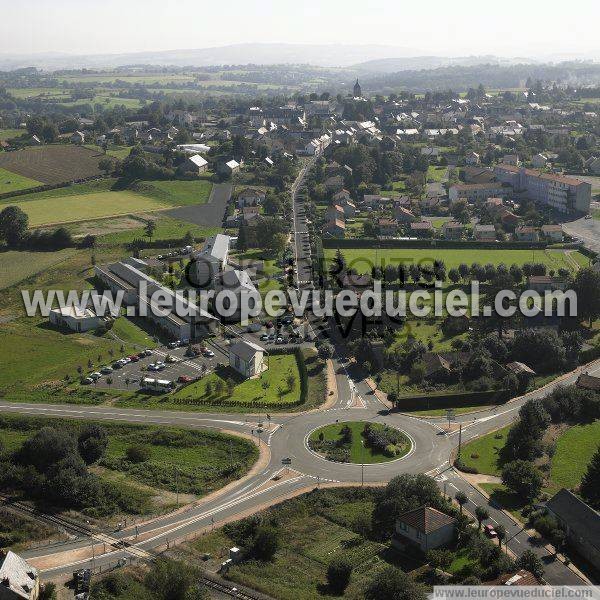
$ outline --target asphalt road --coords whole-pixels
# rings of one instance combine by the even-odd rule
[[[588,219],[582,218],[575,221],[563,223],[563,229],[570,236],[581,239],[584,245],[591,250],[595,252],[600,252],[600,220],[594,219]]]

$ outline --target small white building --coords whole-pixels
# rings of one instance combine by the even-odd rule
[[[40,593],[40,583],[38,570],[12,551],[0,553],[0,599],[5,600],[37,600]]]
[[[64,327],[77,332],[84,332],[98,328],[103,321],[103,318],[97,316],[93,310],[89,308],[81,309],[76,306],[66,307],[53,308],[49,314],[49,319],[50,323],[58,327]]]
[[[229,359],[231,368],[247,379],[258,375],[264,370],[266,370],[267,366],[264,357],[264,349],[259,345],[243,340],[231,345],[229,349]]]

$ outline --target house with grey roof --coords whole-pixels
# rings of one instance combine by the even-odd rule
[[[267,369],[267,365],[264,357],[265,351],[260,345],[244,340],[231,345],[229,349],[229,356],[230,366],[243,377],[247,379],[257,376],[263,371]]]
[[[416,509],[403,512],[396,520],[395,530],[392,540],[392,545],[401,550],[417,549],[424,552],[450,544],[454,538],[456,519],[434,508],[422,506]]]
[[[217,234],[207,239],[202,249],[193,255],[194,263],[194,269],[197,285],[203,289],[214,287],[216,280],[227,264],[229,254],[230,242],[230,236],[222,234]]]
[[[0,553],[0,600],[35,600],[39,597],[40,591],[40,583],[38,570],[32,566],[25,560],[13,552],[9,551],[5,553]]]

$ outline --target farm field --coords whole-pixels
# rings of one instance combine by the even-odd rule
[[[13,152],[0,154],[0,168],[46,184],[55,184],[102,175],[98,164],[104,155],[83,147],[71,145],[50,145],[34,148],[27,148]]]
[[[43,183],[4,169],[0,167],[0,194],[28,189],[43,185]]]
[[[466,249],[371,249],[345,248],[341,250],[349,267],[355,268],[357,272],[370,272],[373,265],[403,264],[432,264],[435,259],[439,258],[445,262],[447,269],[456,268],[462,263],[469,265],[476,262],[482,265],[490,263],[497,266],[502,263],[508,266],[514,263],[521,265],[530,262],[539,262],[544,264],[550,269],[556,270],[563,268],[573,271],[573,264],[566,256],[566,252],[562,250],[508,250]],[[331,260],[335,257],[336,249],[329,248],[324,251],[326,260]],[[573,259],[579,263],[581,259],[575,255],[584,256],[576,251],[570,253]]]
[[[416,557],[397,553],[386,544],[373,541],[357,533],[357,523],[370,517],[374,504],[374,491],[369,489],[357,490],[343,488],[338,490],[319,490],[285,502],[261,514],[262,520],[268,523],[273,522],[279,535],[279,547],[272,561],[246,561],[232,567],[227,577],[235,582],[247,585],[272,597],[284,600],[312,600],[335,597],[326,585],[326,570],[333,558],[346,557],[353,566],[351,581],[342,597],[352,600],[364,598],[364,588],[376,574],[388,564],[393,564],[408,572],[424,564]],[[224,560],[229,547],[241,543],[236,531],[237,523],[233,523],[186,544],[180,552],[197,563],[204,553],[211,553],[215,562]]]
[[[0,289],[4,289],[20,282],[40,272],[61,262],[74,255],[75,249],[65,249],[60,251],[48,252],[8,251],[0,253]]]
[[[143,182],[143,186],[150,185],[153,189],[152,195],[158,199],[163,200],[174,206],[196,205],[206,203],[209,199],[212,188],[212,183],[207,180],[197,179],[199,180],[158,180]]]
[[[33,227],[51,224],[66,223],[81,220],[164,209],[170,205],[128,190],[121,191],[110,191],[24,201],[10,203],[16,204],[29,216],[29,226]]]

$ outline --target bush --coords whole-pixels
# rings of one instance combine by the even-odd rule
[[[337,557],[332,560],[329,565],[327,571],[327,580],[329,587],[334,593],[341,594],[344,592],[350,581],[353,567],[350,561],[344,557]]]
[[[135,445],[127,448],[125,454],[128,461],[135,463],[140,463],[149,460],[151,453],[150,449],[146,446],[139,445]]]

